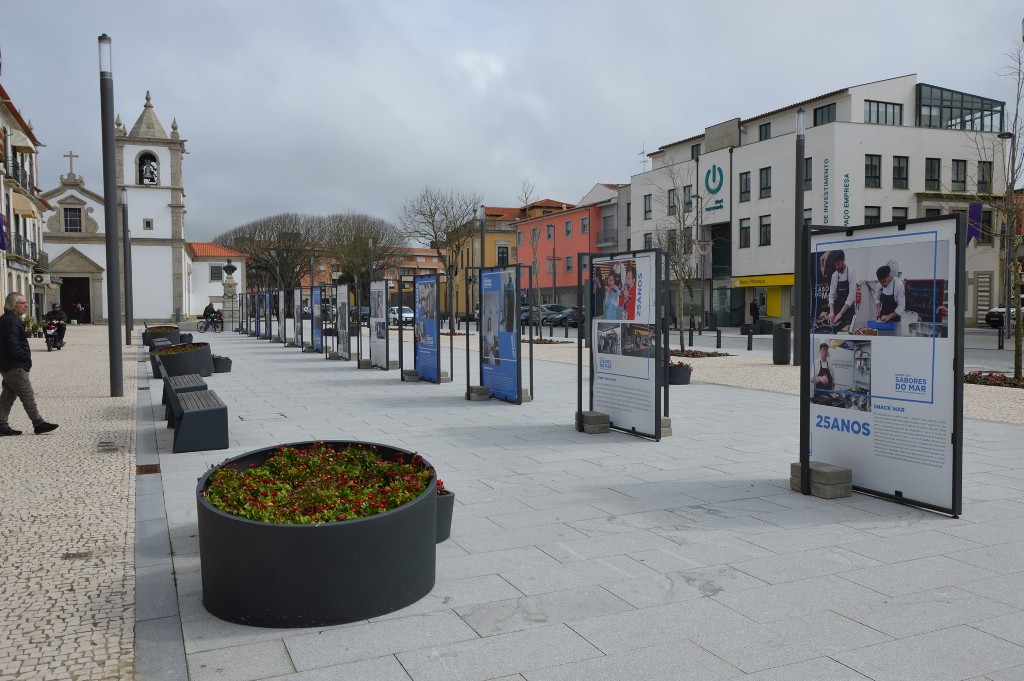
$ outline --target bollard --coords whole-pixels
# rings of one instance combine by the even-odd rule
[[[567,320],[564,324],[564,331],[565,329],[564,337],[567,338],[569,337],[568,331],[569,325]]]
[[[1002,350],[1004,349],[1004,340],[1003,327],[999,327],[998,332],[998,342],[997,349]]]
[[[176,325],[180,324],[181,314],[181,309],[182,308],[179,307],[175,308],[175,323]]]
[[[748,351],[752,351],[753,341],[753,329],[748,327],[747,348]]]
[[[722,347],[721,342],[721,329],[717,329],[716,336],[716,348],[719,349]]]
[[[689,344],[692,348],[694,341],[694,331],[692,327],[689,330]]]

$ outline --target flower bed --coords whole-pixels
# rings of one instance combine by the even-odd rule
[[[324,626],[368,619],[406,607],[431,592],[435,578],[438,494],[433,466],[414,453],[380,444],[341,441],[282,445],[249,452],[218,465],[199,480],[196,491],[204,608],[221,619],[251,626],[286,627]],[[213,505],[223,503],[232,513]]]
[[[197,374],[208,378],[213,372],[213,362],[211,349],[208,343],[189,343],[151,350],[150,356],[160,356],[166,376],[179,376],[189,374]]]
[[[964,379],[965,383],[989,386],[1016,388],[1024,388],[1024,379],[1018,380],[1009,375],[1003,373],[975,371],[965,374]]]
[[[151,346],[154,339],[161,338],[165,338],[173,344],[180,344],[180,332],[178,327],[169,325],[161,325],[149,327],[143,332],[143,341],[146,346]]]
[[[728,353],[715,351],[709,351],[695,350],[691,348],[690,349],[680,350],[671,350],[670,354],[675,357],[696,358],[723,357],[732,356]]]
[[[569,344],[575,342],[570,340],[558,340],[547,338],[535,338],[531,339],[525,338],[522,341],[535,344]]]

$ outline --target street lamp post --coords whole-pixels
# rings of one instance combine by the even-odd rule
[[[1010,313],[1012,298],[1011,294],[1012,284],[1013,219],[1013,177],[1015,170],[1016,139],[1013,132],[1001,132],[996,136],[1002,140],[1009,140],[1010,146],[1010,153],[1009,164],[1005,173],[1005,192],[1004,199],[1005,229],[1003,242],[1005,253],[1004,282],[1004,317],[1003,332],[1000,336],[998,348],[1003,349],[1003,338],[1010,333]]]
[[[114,134],[114,113],[111,38],[103,33],[98,39],[100,84],[102,158],[103,162],[106,269],[110,390],[112,397],[123,397],[123,368],[118,323],[121,313],[119,273],[119,259],[117,245],[117,201],[116,158]]]
[[[125,346],[131,346],[131,332],[134,324],[133,315],[133,299],[131,245],[131,239],[128,218],[127,188],[122,186],[121,191],[123,248],[124,258],[125,304]]]
[[[794,200],[794,244],[793,331],[793,365],[800,365],[805,359],[806,326],[807,320],[802,316],[803,312],[805,297],[809,295],[808,284],[800,275],[802,270],[799,264],[810,256],[804,249],[804,233],[806,229],[803,223],[804,201],[805,111],[801,106],[796,113],[795,177]]]

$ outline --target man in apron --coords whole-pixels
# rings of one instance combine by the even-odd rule
[[[831,397],[828,393],[834,389],[834,380],[830,369],[829,356],[829,345],[823,341],[819,346],[819,369],[813,380],[814,396],[813,394],[812,401],[819,404],[827,404]]]
[[[890,266],[884,265],[879,267],[876,273],[878,285],[876,308],[876,320],[880,323],[892,323],[895,329],[899,329],[899,324],[902,315],[905,311],[905,287],[903,281],[893,275]]]
[[[836,331],[844,330],[851,332],[855,314],[856,289],[851,283],[857,281],[845,260],[845,255],[842,250],[834,251],[834,271],[831,278],[828,301],[829,307],[828,324],[833,326]]]

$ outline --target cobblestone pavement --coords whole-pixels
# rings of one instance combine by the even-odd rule
[[[107,327],[69,327],[64,350],[47,353],[42,339],[32,339],[33,363],[31,378],[43,417],[60,425],[55,432],[37,437],[19,401],[14,404],[9,425],[24,432],[22,436],[0,438],[0,680],[31,679],[131,679],[134,660],[135,579],[134,574],[135,498],[134,467],[137,348],[124,348],[124,397],[111,398],[107,355]]]

